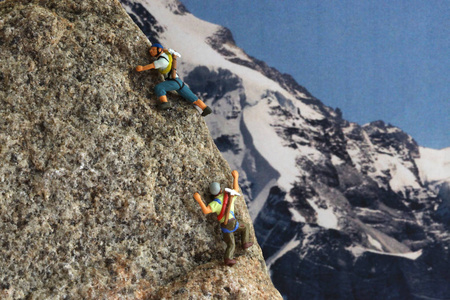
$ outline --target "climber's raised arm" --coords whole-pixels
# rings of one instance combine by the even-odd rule
[[[193,198],[197,201],[201,208],[203,213],[206,215],[207,214],[212,213],[212,210],[210,206],[206,206],[202,200],[200,195],[198,193],[194,193]]]

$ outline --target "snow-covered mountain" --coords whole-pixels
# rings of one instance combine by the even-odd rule
[[[287,299],[450,299],[450,236],[447,232],[450,224],[450,149],[436,150],[419,147],[411,136],[394,126],[378,121],[362,126],[343,120],[340,112],[325,105],[289,76],[269,67],[263,62],[249,56],[234,44],[231,32],[225,28],[200,20],[194,16],[177,0],[147,0],[135,1],[121,0],[123,6],[152,42],[158,41],[167,47],[173,48],[182,54],[178,69],[185,82],[215,111],[205,119],[217,146],[232,167],[241,171],[240,180],[254,224],[258,240],[262,248],[275,285]]]

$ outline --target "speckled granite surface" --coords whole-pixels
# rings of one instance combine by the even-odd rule
[[[160,79],[152,72],[138,73],[133,70],[136,65],[149,63],[148,42],[117,1],[108,0],[72,1],[47,0],[8,0],[0,4],[0,299],[7,299],[244,299],[272,299],[281,298],[269,279],[259,247],[254,245],[246,254],[238,247],[236,265],[231,268],[221,265],[224,246],[217,221],[212,215],[205,217],[191,195],[198,190],[206,200],[208,183],[213,180],[231,185],[231,171],[212,141],[204,121],[197,110],[177,96],[169,95],[175,107],[168,112],[159,112],[155,106],[153,87]],[[237,213],[250,222],[243,198],[238,198]]]

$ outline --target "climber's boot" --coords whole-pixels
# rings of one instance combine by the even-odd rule
[[[166,95],[163,95],[159,97],[160,104],[159,102],[158,107],[161,110],[166,110],[172,107],[173,106],[169,103]]]
[[[252,246],[253,244],[253,242],[248,242],[243,244],[243,249],[246,250]]]
[[[211,108],[207,106],[203,111],[201,115],[202,116],[206,116],[212,113],[212,109]]]
[[[173,106],[168,102],[161,102],[158,104],[158,108],[161,110],[166,110],[171,108]]]
[[[236,264],[236,260],[232,259],[225,258],[224,261],[225,265],[230,266],[234,266],[232,265]]]
[[[198,99],[197,101],[193,102],[196,105],[203,111],[201,115],[204,116],[205,116],[209,115],[212,111],[212,109],[207,106],[202,100]]]

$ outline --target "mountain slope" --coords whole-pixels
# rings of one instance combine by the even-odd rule
[[[343,120],[340,113],[324,105],[288,76],[282,74],[249,56],[235,45],[230,32],[222,27],[199,20],[189,13],[179,1],[127,1],[121,1],[137,24],[144,24],[153,32],[147,38],[175,49],[182,54],[180,70],[183,78],[214,110],[214,115],[209,116],[206,121],[216,144],[230,164],[239,170],[246,181],[243,187],[259,241],[276,286],[286,298],[381,299],[414,299],[426,298],[445,299],[450,297],[448,268],[449,264],[448,202],[448,148],[437,152],[444,164],[437,163],[440,173],[434,173],[436,155],[428,155],[430,150],[419,147],[412,137],[394,126],[378,121],[362,126]]]

